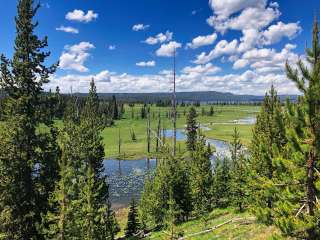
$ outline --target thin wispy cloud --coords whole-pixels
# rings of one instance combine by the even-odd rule
[[[154,67],[156,65],[155,61],[149,61],[145,62],[144,61],[136,63],[136,66],[143,67]]]
[[[78,34],[79,32],[79,30],[73,27],[67,26],[69,27],[66,27],[62,25],[63,26],[61,26],[55,29],[58,31],[62,31],[68,33]]]
[[[143,31],[148,29],[149,27],[150,29],[150,25],[139,24],[135,24],[132,28],[132,30],[137,32],[138,31]]]

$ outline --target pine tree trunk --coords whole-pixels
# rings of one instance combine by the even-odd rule
[[[311,150],[307,164],[307,201],[309,212],[309,213],[312,217],[314,214],[314,208],[316,200],[315,190],[314,179],[314,175],[315,159],[315,155],[313,150]]]

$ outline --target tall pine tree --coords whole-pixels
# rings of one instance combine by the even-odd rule
[[[5,120],[4,127],[6,130],[0,132],[0,232],[4,235],[6,239],[35,239],[39,234],[36,227],[40,222],[40,216],[43,206],[36,206],[36,204],[40,204],[38,195],[44,196],[43,192],[38,194],[37,184],[44,187],[42,183],[38,183],[34,178],[38,176],[42,171],[38,169],[38,173],[33,173],[37,168],[48,167],[46,162],[41,160],[43,153],[43,145],[42,136],[36,130],[37,126],[42,122],[41,115],[37,113],[41,107],[40,96],[43,90],[42,85],[48,82],[49,75],[55,72],[56,65],[45,67],[45,60],[51,54],[48,52],[44,52],[43,48],[47,47],[47,37],[41,40],[35,35],[34,31],[38,24],[32,21],[40,5],[35,6],[33,0],[20,0],[18,3],[18,14],[16,18],[16,35],[13,60],[9,60],[1,55],[1,74],[0,81],[1,87],[8,96],[5,107],[4,120]],[[48,189],[42,188],[41,191],[47,191]]]
[[[136,203],[134,198],[132,198],[130,205],[129,211],[128,215],[127,226],[125,230],[125,236],[128,238],[132,237],[137,234],[140,227],[138,216],[138,212]]]
[[[288,126],[287,133],[288,143],[280,157],[275,158],[278,168],[278,173],[280,180],[278,183],[281,196],[281,201],[279,200],[276,205],[275,217],[276,223],[285,234],[299,238],[314,240],[320,238],[320,227],[319,223],[320,215],[320,176],[319,172],[320,162],[320,65],[320,51],[318,21],[315,19],[313,31],[312,48],[306,50],[306,54],[308,66],[301,60],[297,63],[298,69],[295,69],[287,63],[286,68],[288,78],[292,80],[303,94],[296,104],[287,103],[287,109]]]
[[[195,146],[195,151],[191,152],[190,173],[190,180],[192,199],[193,207],[196,214],[201,216],[202,215],[208,213],[212,210],[213,203],[212,202],[212,190],[213,178],[210,158],[211,152],[206,145],[205,140],[202,136],[197,142]]]
[[[104,239],[107,237],[114,236],[115,232],[109,232],[110,229],[116,229],[108,224],[114,224],[114,216],[111,210],[111,205],[109,199],[109,191],[104,172],[103,159],[104,161],[104,148],[101,135],[101,131],[103,130],[103,123],[98,113],[99,109],[99,101],[94,80],[91,80],[89,93],[80,121],[80,137],[79,141],[80,145],[80,158],[82,159],[84,166],[82,167],[84,179],[82,181],[83,188],[80,191],[80,198],[82,202],[83,218],[83,229],[84,239]]]
[[[231,143],[231,158],[232,162],[231,173],[231,184],[232,202],[235,207],[237,207],[240,212],[244,210],[246,203],[247,205],[248,193],[248,162],[245,156],[244,150],[241,143],[240,139],[240,135],[237,128],[235,126],[233,136],[233,140]]]
[[[281,104],[274,87],[272,85],[270,92],[266,94],[259,114],[258,113],[256,125],[253,130],[253,136],[250,150],[251,150],[250,170],[252,178],[251,179],[253,204],[253,209],[259,220],[263,222],[271,224],[273,220],[272,212],[273,206],[277,196],[273,190],[277,190],[272,187],[272,182],[274,181],[275,173],[275,168],[273,160],[275,153],[283,148],[286,143],[284,116],[281,108]]]
[[[194,151],[196,147],[197,137],[197,130],[198,128],[196,119],[197,117],[197,113],[195,108],[193,107],[191,107],[187,116],[187,125],[186,129],[187,133],[187,143],[186,141],[187,149],[190,151]]]

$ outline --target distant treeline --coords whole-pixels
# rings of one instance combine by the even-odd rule
[[[230,93],[225,93],[213,91],[204,91],[202,92],[179,92],[176,94],[178,102],[190,102],[192,103],[197,102],[206,103],[229,104],[247,104],[262,103],[264,96],[244,95],[238,95]],[[99,97],[102,99],[111,99],[114,95],[120,102],[150,103],[165,102],[171,102],[172,93],[166,93],[99,93]],[[283,101],[288,98],[291,100],[296,100],[298,96],[294,95],[280,95],[279,97],[281,101]],[[77,96],[85,96],[88,94],[82,93],[76,93]]]

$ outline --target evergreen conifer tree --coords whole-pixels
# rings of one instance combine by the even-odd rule
[[[193,208],[197,215],[202,215],[211,211],[212,209],[212,189],[213,179],[212,172],[211,163],[210,159],[211,153],[206,146],[204,138],[200,138],[197,142],[195,147],[195,151],[191,152],[190,173],[190,180],[192,199]]]
[[[231,143],[231,157],[232,161],[231,176],[231,185],[232,201],[234,206],[241,212],[245,209],[244,208],[247,203],[248,193],[248,165],[246,157],[240,141],[240,134],[235,126],[233,136],[233,140]]]
[[[198,128],[196,119],[197,117],[197,113],[194,107],[191,107],[187,116],[187,125],[186,129],[187,133],[187,142],[186,140],[187,149],[190,151],[194,151],[196,147],[197,135],[197,130]]]
[[[78,151],[78,127],[73,121],[68,120],[64,122],[64,126],[59,135],[59,144],[61,148],[61,156],[59,160],[59,181],[55,184],[55,189],[49,201],[51,209],[43,216],[42,227],[42,233],[45,239],[52,239],[65,240],[77,237],[81,238],[80,216],[82,215],[79,197],[79,181],[77,180],[79,175],[79,164],[80,166]]]
[[[273,220],[272,211],[273,207],[273,203],[276,199],[277,195],[274,191],[270,184],[274,181],[275,173],[275,167],[273,161],[275,155],[276,149],[281,150],[286,143],[285,129],[284,124],[284,118],[281,107],[281,104],[277,96],[276,91],[272,85],[270,92],[266,94],[260,112],[257,117],[257,121],[253,131],[253,138],[251,146],[251,160],[250,167],[252,179],[251,180],[253,194],[250,195],[253,197],[253,210],[260,221],[271,224]]]
[[[84,165],[82,168],[84,178],[82,182],[82,187],[80,190],[80,197],[83,207],[83,225],[84,239],[102,239],[115,234],[112,232],[108,232],[108,229],[114,229],[108,224],[112,224],[115,222],[112,218],[112,214],[108,216],[110,212],[109,190],[104,173],[103,158],[104,160],[104,147],[102,141],[101,132],[103,128],[102,120],[98,114],[99,106],[99,101],[94,80],[91,80],[89,94],[81,117],[79,129],[80,133],[80,137],[79,142],[80,146],[80,157]]]
[[[278,181],[273,182],[278,191],[280,191],[281,198],[275,205],[275,222],[280,228],[284,234],[303,239],[314,240],[320,238],[320,227],[319,223],[320,215],[320,176],[319,172],[320,162],[320,94],[320,50],[318,21],[315,19],[313,31],[312,47],[306,50],[306,54],[309,68],[300,59],[297,65],[298,69],[295,69],[287,63],[286,68],[288,78],[292,80],[303,94],[296,104],[287,103],[287,133],[288,143],[284,149],[280,152],[280,156],[274,159],[277,167]]]
[[[111,106],[112,108],[112,119],[114,120],[118,120],[119,118],[119,112],[118,105],[115,95],[113,95],[112,98]]]
[[[214,206],[220,208],[226,207],[230,205],[232,199],[231,190],[231,167],[230,160],[227,158],[217,158],[216,157],[215,162],[213,169],[213,182],[212,186],[213,198]]]
[[[48,166],[46,161],[43,161],[42,157],[46,157],[43,147],[48,148],[49,140],[45,145],[43,139],[45,135],[37,133],[36,128],[39,124],[45,121],[39,113],[41,107],[42,101],[40,100],[42,91],[42,85],[48,82],[49,75],[55,72],[57,66],[53,65],[49,67],[45,67],[45,60],[51,54],[43,51],[47,44],[47,38],[41,40],[35,35],[34,31],[38,24],[32,21],[38,10],[39,5],[34,5],[34,0],[19,0],[17,9],[16,26],[15,53],[12,60],[8,60],[3,56],[1,56],[1,68],[0,81],[1,87],[8,96],[4,109],[4,127],[5,131],[0,131],[0,232],[4,235],[6,239],[34,239],[40,236],[36,226],[39,225],[41,220],[40,215],[42,210],[46,208],[46,204],[41,199],[49,193],[44,193],[50,189],[41,188],[46,184],[37,181],[42,178],[38,174],[45,173],[53,165]],[[36,167],[40,168],[36,174],[33,173]],[[35,204],[41,204],[41,206],[35,206]],[[42,171],[45,167],[47,170]]]
[[[128,215],[127,226],[125,230],[125,235],[127,238],[132,237],[136,234],[137,234],[139,229],[140,229],[140,225],[138,217],[138,212],[135,200],[133,197],[130,203],[129,211]]]
[[[181,212],[176,216],[179,221],[183,221],[188,219],[192,210],[190,183],[188,167],[185,161],[180,156],[173,157],[168,150],[164,150],[162,154],[163,158],[158,160],[158,166],[156,170],[155,176],[147,181],[139,206],[139,208],[141,219],[144,225],[149,225],[154,224],[154,226],[162,226],[165,222],[165,217],[169,207],[168,203],[170,195],[172,192],[172,197],[179,208]]]

